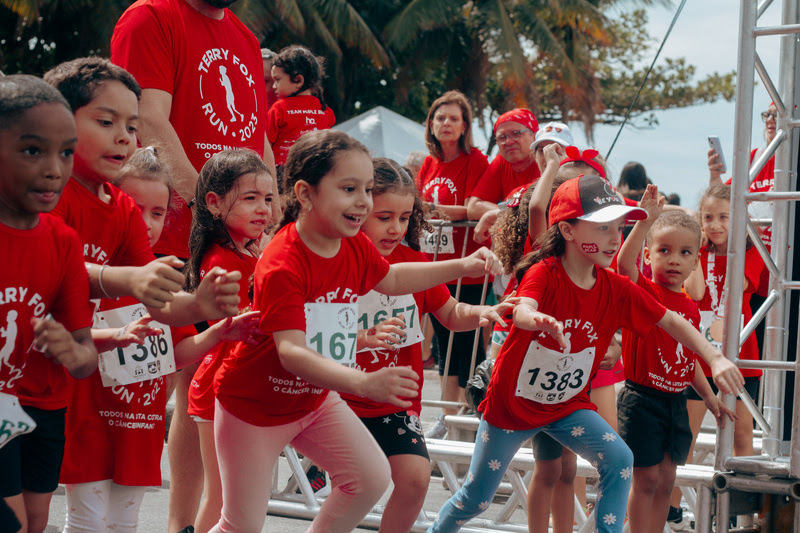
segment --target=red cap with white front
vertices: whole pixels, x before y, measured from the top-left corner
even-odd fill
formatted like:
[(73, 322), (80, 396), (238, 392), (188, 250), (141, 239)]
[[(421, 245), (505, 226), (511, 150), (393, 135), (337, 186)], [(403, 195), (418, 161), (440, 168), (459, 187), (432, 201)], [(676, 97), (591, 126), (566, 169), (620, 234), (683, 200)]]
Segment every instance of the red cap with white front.
[(549, 225), (551, 226), (561, 221), (576, 219), (599, 223), (606, 223), (623, 217), (627, 219), (642, 220), (647, 219), (647, 211), (638, 207), (627, 206), (611, 183), (596, 175), (583, 175), (566, 182), (559, 186), (552, 199), (549, 211)]

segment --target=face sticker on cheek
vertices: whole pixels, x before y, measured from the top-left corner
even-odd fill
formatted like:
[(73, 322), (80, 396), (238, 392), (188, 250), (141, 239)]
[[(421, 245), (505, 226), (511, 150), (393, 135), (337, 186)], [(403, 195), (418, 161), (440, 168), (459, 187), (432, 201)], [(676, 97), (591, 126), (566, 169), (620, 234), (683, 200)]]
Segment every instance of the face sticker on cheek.
[(598, 246), (594, 243), (582, 243), (581, 246), (584, 252), (589, 253), (597, 253), (599, 250)]

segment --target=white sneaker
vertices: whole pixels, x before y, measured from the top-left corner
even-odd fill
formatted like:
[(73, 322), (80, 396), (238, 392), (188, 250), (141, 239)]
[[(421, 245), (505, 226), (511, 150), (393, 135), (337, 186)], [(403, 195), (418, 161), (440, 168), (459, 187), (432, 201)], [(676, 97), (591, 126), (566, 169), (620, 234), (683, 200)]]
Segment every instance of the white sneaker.
[(691, 531), (692, 527), (690, 518), (681, 507), (679, 512), (674, 514), (678, 515), (676, 516), (672, 515), (668, 517), (667, 524), (673, 532), (680, 532)]
[(447, 432), (447, 428), (444, 423), (444, 416), (442, 412), (438, 417), (433, 425), (426, 431), (424, 435), (426, 439), (440, 439), (444, 438)]

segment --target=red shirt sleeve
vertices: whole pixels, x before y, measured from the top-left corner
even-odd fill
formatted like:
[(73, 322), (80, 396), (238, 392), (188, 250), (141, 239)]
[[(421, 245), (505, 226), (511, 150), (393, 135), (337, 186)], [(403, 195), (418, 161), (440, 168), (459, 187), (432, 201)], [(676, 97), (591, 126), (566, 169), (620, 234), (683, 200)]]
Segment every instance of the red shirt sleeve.
[(501, 159), (498, 155), (488, 166), (474, 188), (471, 195), (485, 201), (497, 203), (503, 200), (502, 195), (502, 178), (503, 180)]
[(87, 271), (83, 260), (82, 245), (75, 231), (67, 231), (64, 238), (66, 242), (64, 258), (61, 266), (62, 276), (61, 288), (51, 310), (54, 319), (60, 323), (69, 331), (73, 331), (92, 326), (93, 307), (89, 300), (89, 280)]
[(470, 156), (469, 166), (466, 183), (465, 198), (472, 196), (473, 191), (482, 177), (488, 166), (488, 161), (486, 156), (477, 149), (472, 149)]
[(611, 272), (606, 271), (607, 275), (615, 281), (614, 293), (620, 296), (620, 311), (621, 326), (630, 330), (641, 337), (645, 337), (650, 332), (651, 328), (663, 318), (668, 310), (651, 295), (647, 293), (644, 289), (633, 283), (630, 279)]
[[(164, 24), (164, 20), (169, 20), (170, 14), (160, 13), (153, 3), (147, 2), (127, 9), (120, 18), (114, 30), (111, 42), (111, 61), (129, 71), (143, 88), (161, 89), (173, 95), (175, 80), (175, 70), (174, 55), (176, 51), (170, 24)], [(165, 7), (170, 3), (164, 2)]]
[(277, 140), (280, 129), (285, 126), (284, 111), (285, 108), (283, 100), (278, 100), (275, 104), (270, 107), (267, 120), (267, 135), (268, 141), (273, 145)]

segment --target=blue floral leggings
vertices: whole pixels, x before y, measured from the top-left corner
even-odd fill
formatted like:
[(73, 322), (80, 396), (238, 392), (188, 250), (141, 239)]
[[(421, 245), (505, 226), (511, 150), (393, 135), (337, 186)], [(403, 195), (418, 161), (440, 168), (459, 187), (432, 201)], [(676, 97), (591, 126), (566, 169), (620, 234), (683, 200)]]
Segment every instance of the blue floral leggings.
[(597, 530), (601, 532), (622, 532), (633, 468), (633, 455), (628, 447), (611, 427), (596, 412), (584, 409), (575, 412), (551, 424), (530, 430), (518, 431), (499, 429), (482, 419), (478, 431), (475, 449), (465, 483), (459, 491), (444, 504), (428, 533), (455, 532), (469, 520), (477, 516), (488, 508), (511, 460), (520, 447), (540, 430), (546, 432), (563, 445), (587, 460), (596, 467), (600, 475), (600, 480), (596, 508)]

